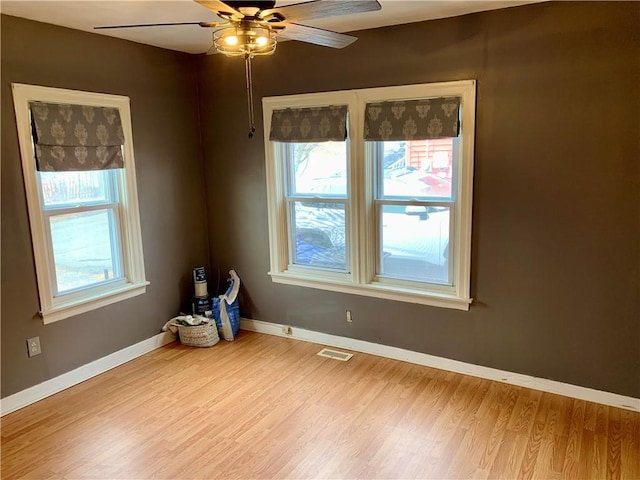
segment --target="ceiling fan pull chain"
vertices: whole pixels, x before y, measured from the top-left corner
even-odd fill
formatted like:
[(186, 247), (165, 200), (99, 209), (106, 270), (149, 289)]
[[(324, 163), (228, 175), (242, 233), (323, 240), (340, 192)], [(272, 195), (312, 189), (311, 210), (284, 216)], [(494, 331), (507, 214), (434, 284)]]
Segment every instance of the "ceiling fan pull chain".
[(256, 130), (255, 125), (254, 119), (253, 98), (252, 85), (251, 62), (251, 57), (250, 53), (245, 55), (246, 77), (247, 98), (248, 104), (249, 126), (248, 138), (252, 139)]

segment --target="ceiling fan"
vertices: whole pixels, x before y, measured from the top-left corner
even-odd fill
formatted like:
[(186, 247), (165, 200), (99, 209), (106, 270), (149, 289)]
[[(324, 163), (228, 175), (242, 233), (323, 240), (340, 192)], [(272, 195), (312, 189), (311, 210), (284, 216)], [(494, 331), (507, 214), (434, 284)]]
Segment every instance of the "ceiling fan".
[(358, 39), (354, 36), (296, 23), (300, 21), (381, 10), (381, 6), (378, 0), (316, 0), (276, 7), (274, 0), (193, 0), (214, 13), (222, 20), (218, 22), (183, 22), (98, 26), (93, 29), (130, 28), (181, 25), (197, 25), (201, 27), (213, 29), (213, 45), (206, 54), (220, 53), (230, 56), (241, 56), (245, 57), (249, 126), (248, 138), (253, 138), (255, 131), (252, 88), (251, 59), (257, 55), (270, 55), (276, 50), (277, 37), (335, 48), (344, 48)]

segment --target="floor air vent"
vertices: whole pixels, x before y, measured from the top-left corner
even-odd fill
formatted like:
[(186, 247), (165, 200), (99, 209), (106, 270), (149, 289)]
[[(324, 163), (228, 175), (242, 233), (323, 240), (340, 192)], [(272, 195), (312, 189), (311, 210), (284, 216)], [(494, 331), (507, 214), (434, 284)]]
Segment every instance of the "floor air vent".
[(342, 361), (348, 361), (354, 355), (352, 354), (324, 348), (317, 355)]

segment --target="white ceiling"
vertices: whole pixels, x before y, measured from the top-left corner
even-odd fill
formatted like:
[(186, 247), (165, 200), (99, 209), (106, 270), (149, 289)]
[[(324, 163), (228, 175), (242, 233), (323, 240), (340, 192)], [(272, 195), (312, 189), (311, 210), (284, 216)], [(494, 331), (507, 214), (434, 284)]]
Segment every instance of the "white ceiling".
[[(85, 31), (101, 34), (188, 53), (204, 53), (212, 45), (211, 30), (194, 25), (153, 27), (111, 30), (93, 30), (93, 26), (192, 21), (215, 21), (219, 19), (215, 14), (190, 0), (81, 0), (69, 1), (47, 0), (36, 1), (22, 0), (1, 0), (0, 5), (1, 13)], [(490, 1), (480, 0), (444, 0), (440, 1), (422, 0), (379, 0), (383, 10), (302, 22), (307, 25), (342, 32), (353, 31), (455, 16), (537, 2), (545, 0)], [(276, 6), (302, 2), (304, 0), (278, 0)], [(346, 0), (326, 0), (331, 1), (350, 1)]]

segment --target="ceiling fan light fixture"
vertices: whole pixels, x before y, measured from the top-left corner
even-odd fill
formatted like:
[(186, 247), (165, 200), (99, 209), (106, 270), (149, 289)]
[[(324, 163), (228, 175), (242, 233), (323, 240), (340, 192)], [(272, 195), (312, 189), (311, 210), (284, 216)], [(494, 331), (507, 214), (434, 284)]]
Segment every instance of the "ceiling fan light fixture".
[(239, 24), (230, 26), (216, 30), (213, 34), (213, 39), (214, 45), (217, 51), (228, 56), (247, 56), (268, 55), (274, 53), (277, 43), (275, 31), (258, 23), (245, 21)]

